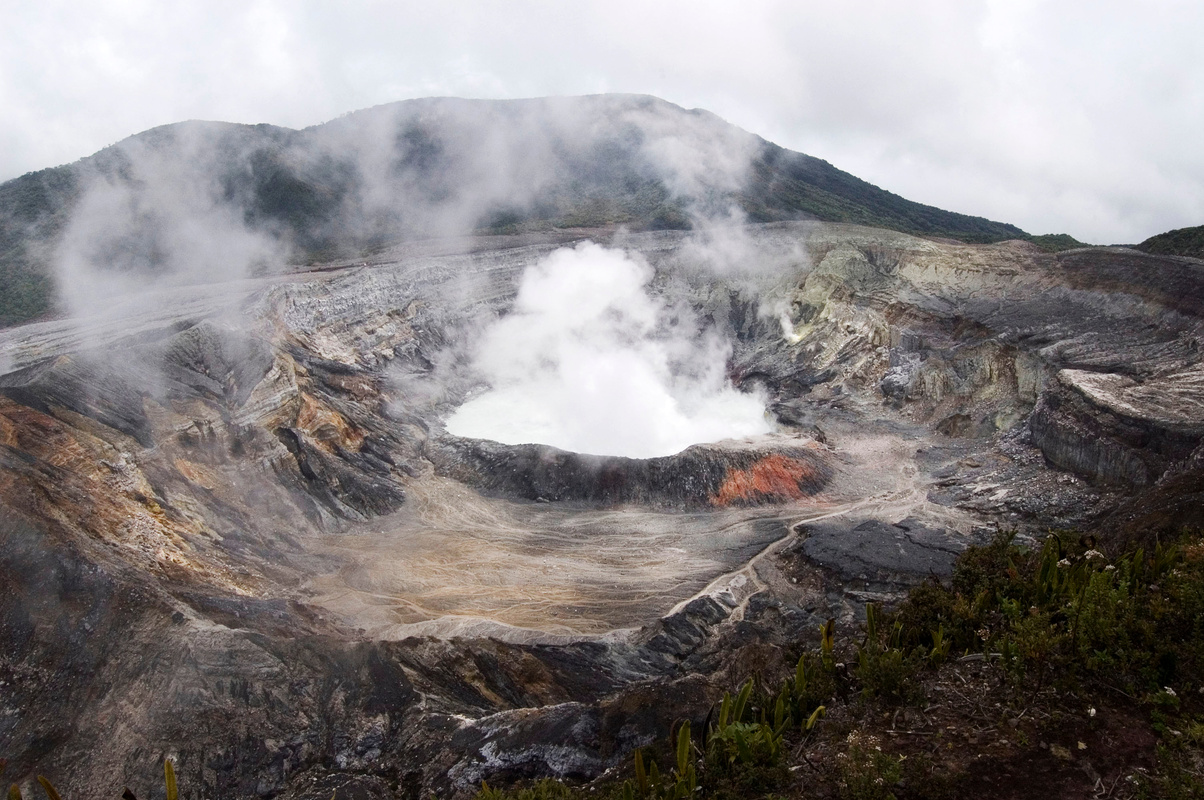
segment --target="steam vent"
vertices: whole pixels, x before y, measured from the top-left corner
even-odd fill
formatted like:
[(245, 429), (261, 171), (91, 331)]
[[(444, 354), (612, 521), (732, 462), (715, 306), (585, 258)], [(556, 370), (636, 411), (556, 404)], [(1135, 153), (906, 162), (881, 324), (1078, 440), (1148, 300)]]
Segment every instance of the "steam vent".
[[(307, 130), (189, 122), (142, 133), (75, 164), (28, 175), (0, 186), (1, 268), (29, 292), (4, 295), (0, 348), (0, 755), (28, 798), (37, 775), (49, 776), (68, 800), (155, 796), (170, 758), (185, 798), (471, 798), (483, 782), (624, 774), (634, 749), (660, 742), (686, 718), (700, 731), (713, 704), (753, 672), (779, 682), (830, 619), (851, 666), (869, 602), (885, 608), (924, 582), (948, 580), (958, 554), (1004, 530), (1038, 547), (1050, 529), (1078, 529), (1103, 552), (1204, 523), (1204, 261), (1113, 246), (1047, 250), (1015, 226), (914, 204), (701, 113), (647, 97), (604, 96), (523, 101), (420, 100), (365, 110)], [(1102, 712), (1072, 757), (1086, 760), (1115, 720)], [(956, 663), (970, 683), (992, 684), (986, 659)], [(924, 714), (896, 715), (897, 732), (926, 732)]]

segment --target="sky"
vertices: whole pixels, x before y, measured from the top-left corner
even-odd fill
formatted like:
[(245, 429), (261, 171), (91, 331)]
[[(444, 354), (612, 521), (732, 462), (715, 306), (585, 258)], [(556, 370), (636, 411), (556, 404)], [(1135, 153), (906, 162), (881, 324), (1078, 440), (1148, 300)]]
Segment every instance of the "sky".
[(1204, 62), (1199, 54), (1204, 5), (1197, 1), (952, 0), (672, 2), (658, 0), (456, 2), (269, 0), (93, 0), (85, 2), (0, 0), (0, 180), (75, 160), (147, 128), (191, 118), (305, 127), (363, 107), (423, 96), (506, 98), (615, 92), (650, 93), (688, 108), (701, 107), (783, 146), (808, 153), (911, 200), (1016, 224), (1032, 233), (1067, 233), (1093, 244), (1136, 242), (1167, 229), (1204, 224)]

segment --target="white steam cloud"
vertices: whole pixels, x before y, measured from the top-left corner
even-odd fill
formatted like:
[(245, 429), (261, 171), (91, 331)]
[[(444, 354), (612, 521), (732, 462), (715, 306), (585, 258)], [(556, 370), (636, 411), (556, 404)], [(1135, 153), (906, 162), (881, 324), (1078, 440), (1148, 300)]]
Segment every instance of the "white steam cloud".
[(107, 171), (94, 164), (81, 168), (82, 192), (56, 251), (56, 263), (60, 300), (73, 318), (125, 315), (121, 300), (150, 300), (150, 292), (175, 287), (228, 282), (248, 277), (254, 270), (279, 267), (286, 259), (287, 246), (277, 237), (247, 226), (244, 210), (226, 196), (220, 171), (246, 170), (245, 154), (232, 157), (229, 164), (221, 165), (217, 145), (223, 129), (234, 127), (203, 123), (185, 123), (126, 140), (105, 153), (109, 165)]
[(447, 421), (447, 431), (459, 436), (488, 439), (510, 444), (541, 443), (576, 452), (644, 458), (671, 455), (693, 444), (770, 432), (763, 397), (739, 392), (727, 381), (725, 368), (730, 349), (718, 334), (701, 328), (688, 308), (671, 307), (648, 291), (654, 270), (627, 254), (588, 242), (571, 249), (564, 247), (525, 271), (512, 312), (485, 329), (472, 364), (491, 387), (459, 408)]

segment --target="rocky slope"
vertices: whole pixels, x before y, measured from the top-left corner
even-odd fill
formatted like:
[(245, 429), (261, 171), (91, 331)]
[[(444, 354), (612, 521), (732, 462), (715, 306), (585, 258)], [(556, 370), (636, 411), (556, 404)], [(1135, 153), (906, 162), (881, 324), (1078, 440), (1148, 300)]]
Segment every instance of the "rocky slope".
[[(1203, 269), (1198, 263), (1115, 249), (1078, 249), (1054, 255), (1023, 241), (969, 246), (851, 225), (779, 223), (726, 229), (726, 258), (715, 261), (714, 232), (588, 230), (420, 242), (286, 276), (157, 289), (107, 313), (0, 331), (0, 578), (8, 588), (0, 597), (0, 749), (18, 781), (46, 773), (71, 797), (113, 797), (123, 784), (145, 793), (168, 756), (195, 796), (326, 797), (338, 785), (372, 798), (471, 792), (480, 781), (541, 774), (593, 776), (682, 717), (702, 718), (719, 691), (751, 671), (780, 666), (784, 645), (814, 633), (829, 616), (850, 625), (866, 600), (889, 598), (929, 574), (945, 575), (956, 552), (994, 527), (1173, 525), (1201, 521)], [(731, 341), (731, 380), (766, 393), (779, 430), (763, 439), (705, 445), (664, 460), (600, 459), (541, 448), (455, 439), (441, 422), (477, 385), (465, 355), (474, 331), (510, 308), (521, 272), (563, 244), (588, 237), (639, 254), (656, 270), (651, 289), (689, 307)]]

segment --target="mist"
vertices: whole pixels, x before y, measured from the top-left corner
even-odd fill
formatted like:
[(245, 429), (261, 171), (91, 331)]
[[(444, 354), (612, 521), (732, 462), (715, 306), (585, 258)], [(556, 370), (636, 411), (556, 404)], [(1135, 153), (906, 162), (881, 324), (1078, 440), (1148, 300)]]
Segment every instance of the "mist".
[(670, 305), (650, 290), (653, 268), (634, 255), (588, 242), (558, 250), (524, 271), (512, 312), (485, 327), (472, 354), (472, 369), (489, 387), (460, 407), (447, 419), (446, 428), (453, 435), (494, 440), (507, 444), (540, 443), (575, 452), (641, 458), (672, 455), (693, 444), (769, 433), (764, 397), (738, 391), (727, 380), (726, 365), (731, 346), (713, 330), (703, 327), (688, 307)]
[(229, 175), (245, 169), (246, 153), (230, 152), (229, 126), (187, 122), (131, 138), (101, 154), (80, 171), (82, 189), (57, 248), (54, 259), (60, 306), (71, 318), (124, 317), (139, 313), (140, 300), (153, 304), (152, 293), (178, 286), (229, 283), (257, 272), (277, 270), (287, 259), (288, 243), (273, 232), (248, 225), (244, 207), (229, 196)]
[(293, 265), (355, 259), (402, 241), (524, 229), (637, 223), (681, 229), (732, 216), (731, 196), (747, 182), (749, 165), (761, 144), (755, 137), (704, 112), (690, 112), (649, 97), (597, 96), (578, 98), (551, 98), (505, 103), (438, 98), (370, 108), (307, 130), (197, 122), (170, 125), (133, 136), (71, 167), (80, 184), (53, 258), (60, 309), (75, 318), (113, 310), (114, 301), (157, 287), (223, 283)]

